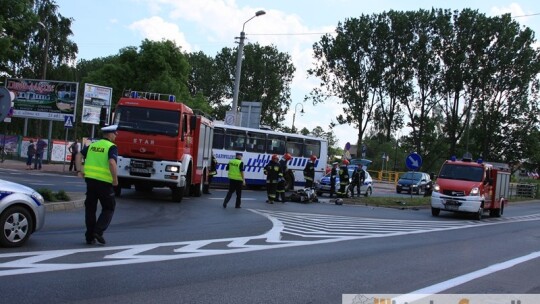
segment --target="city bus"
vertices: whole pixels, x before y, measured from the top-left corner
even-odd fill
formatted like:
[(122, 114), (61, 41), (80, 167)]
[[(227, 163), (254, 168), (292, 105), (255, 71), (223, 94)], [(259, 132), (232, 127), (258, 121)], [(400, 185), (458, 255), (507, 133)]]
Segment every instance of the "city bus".
[(213, 152), (218, 162), (217, 173), (212, 179), (212, 183), (228, 183), (228, 173), (225, 167), (231, 159), (235, 158), (236, 152), (243, 152), (243, 158), (245, 179), (248, 186), (262, 186), (266, 184), (266, 177), (263, 172), (263, 168), (270, 160), (272, 155), (276, 154), (281, 158), (285, 153), (289, 153), (293, 158), (287, 163), (294, 176), (294, 186), (303, 186), (305, 182), (303, 175), (303, 171), (311, 155), (315, 155), (317, 159), (315, 163), (315, 180), (320, 179), (324, 175), (327, 164), (328, 143), (325, 139), (297, 134), (284, 133), (269, 130), (241, 127), (216, 123), (214, 128), (213, 147)]

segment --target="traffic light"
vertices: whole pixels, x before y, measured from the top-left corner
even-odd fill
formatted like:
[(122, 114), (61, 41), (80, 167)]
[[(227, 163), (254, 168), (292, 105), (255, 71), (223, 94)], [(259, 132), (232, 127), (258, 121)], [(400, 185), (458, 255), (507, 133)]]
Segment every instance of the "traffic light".
[(99, 125), (100, 127), (101, 128), (108, 124), (108, 120), (107, 109), (106, 107), (102, 107), (100, 113)]

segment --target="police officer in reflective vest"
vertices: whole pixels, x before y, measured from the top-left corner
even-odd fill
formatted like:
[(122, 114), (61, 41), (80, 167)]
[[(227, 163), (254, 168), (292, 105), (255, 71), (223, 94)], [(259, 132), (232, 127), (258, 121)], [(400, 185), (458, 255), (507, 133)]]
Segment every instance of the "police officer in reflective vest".
[(244, 173), (244, 166), (242, 160), (243, 153), (237, 152), (235, 159), (230, 160), (226, 168), (228, 170), (229, 186), (228, 192), (224, 200), (223, 205), (225, 209), (234, 191), (236, 194), (236, 201), (235, 208), (241, 208), (241, 198), (242, 188), (245, 184)]
[(280, 178), (284, 178), (278, 161), (279, 158), (278, 155), (274, 154), (268, 164), (264, 167), (264, 171), (263, 171), (266, 176), (266, 180), (267, 196), (268, 198), (267, 203), (272, 204), (276, 199), (277, 188)]
[(347, 187), (349, 183), (349, 175), (347, 166), (350, 162), (346, 159), (343, 159), (341, 167), (340, 165), (339, 174), (340, 184), (340, 188), (337, 193), (337, 197), (347, 197)]
[[(114, 186), (118, 186), (117, 167), (117, 161), (118, 151), (117, 147), (114, 143), (117, 133), (117, 125), (111, 125), (101, 129), (104, 138), (91, 144), (83, 149), (80, 154), (77, 154), (77, 168), (81, 168), (81, 156), (85, 158), (84, 173), (80, 172), (84, 176), (87, 187), (85, 206), (85, 217), (86, 231), (85, 236), (87, 244), (93, 244), (96, 240), (102, 244), (107, 243), (103, 237), (103, 233), (108, 227), (112, 219), (115, 209), (116, 204), (115, 199)], [(101, 212), (96, 221), (97, 203), (99, 199), (101, 206)]]

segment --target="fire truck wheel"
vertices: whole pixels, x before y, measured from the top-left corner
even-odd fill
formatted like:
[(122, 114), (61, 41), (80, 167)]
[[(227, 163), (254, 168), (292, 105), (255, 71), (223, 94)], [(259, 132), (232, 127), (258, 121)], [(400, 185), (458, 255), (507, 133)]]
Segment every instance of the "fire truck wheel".
[(175, 188), (171, 188), (172, 194), (172, 201), (175, 202), (179, 203), (182, 201), (184, 192), (184, 187), (173, 187)]
[(503, 209), (502, 205), (501, 208), (495, 209), (491, 209), (490, 212), (490, 216), (493, 217), (501, 217), (501, 216), (503, 212), (502, 207)]
[(203, 189), (203, 185), (204, 184), (200, 183), (192, 186), (192, 193), (194, 197), (200, 197), (202, 193)]
[(483, 213), (483, 209), (481, 206), (477, 212), (476, 214), (475, 212), (475, 219), (477, 220), (481, 220), (482, 218)]
[(432, 206), (431, 210), (432, 216), (439, 216), (440, 212), (440, 209), (436, 208), (433, 208)]

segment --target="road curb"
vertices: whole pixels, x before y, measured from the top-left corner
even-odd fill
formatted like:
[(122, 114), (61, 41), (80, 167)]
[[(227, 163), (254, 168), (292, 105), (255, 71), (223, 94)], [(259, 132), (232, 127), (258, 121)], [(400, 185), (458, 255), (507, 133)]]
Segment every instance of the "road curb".
[(70, 201), (58, 202), (45, 202), (46, 211), (48, 212), (65, 211), (73, 210), (83, 208), (84, 206), (85, 197), (85, 193), (71, 192), (72, 193), (67, 193), (68, 195), (71, 199)]

